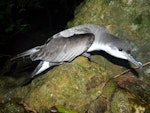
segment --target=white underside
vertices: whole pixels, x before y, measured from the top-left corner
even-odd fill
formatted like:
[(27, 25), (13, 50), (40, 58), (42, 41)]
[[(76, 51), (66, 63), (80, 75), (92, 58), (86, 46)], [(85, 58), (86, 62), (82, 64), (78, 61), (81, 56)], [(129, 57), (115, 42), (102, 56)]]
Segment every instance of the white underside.
[(99, 50), (102, 50), (102, 45), (97, 43), (93, 43), (87, 51), (88, 52)]
[(87, 52), (90, 52), (98, 50), (102, 50), (115, 57), (123, 59), (127, 59), (128, 54), (122, 51), (123, 52), (119, 51), (118, 50), (115, 46), (111, 46), (108, 44), (104, 44), (100, 43), (102, 44), (98, 43), (100, 44), (96, 43), (93, 43), (89, 49), (88, 48)]
[(44, 71), (50, 67), (49, 62), (45, 61), (44, 60), (42, 67), (37, 71), (36, 75), (39, 74)]

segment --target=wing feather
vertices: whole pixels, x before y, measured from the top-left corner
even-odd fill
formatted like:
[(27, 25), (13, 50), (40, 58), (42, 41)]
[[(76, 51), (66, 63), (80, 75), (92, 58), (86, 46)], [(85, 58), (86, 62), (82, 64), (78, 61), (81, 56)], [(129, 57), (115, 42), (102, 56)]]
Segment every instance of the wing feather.
[(55, 38), (51, 39), (51, 41), (45, 44), (41, 50), (39, 52), (35, 53), (37, 55), (32, 55), (37, 57), (33, 57), (31, 56), (32, 61), (33, 60), (42, 60), (50, 62), (57, 62), (61, 63), (69, 61), (71, 61), (75, 58), (83, 53), (90, 47), (94, 40), (94, 35), (91, 33), (86, 33), (88, 34), (84, 34), (74, 35), (70, 37), (66, 38), (62, 37), (63, 38)]
[(62, 37), (66, 38), (70, 37), (74, 35), (78, 35), (82, 34), (91, 33), (90, 29), (86, 28), (88, 27), (85, 27), (81, 26), (83, 27), (79, 26), (75, 26), (77, 27), (73, 27), (62, 31), (54, 35), (53, 38), (62, 38)]

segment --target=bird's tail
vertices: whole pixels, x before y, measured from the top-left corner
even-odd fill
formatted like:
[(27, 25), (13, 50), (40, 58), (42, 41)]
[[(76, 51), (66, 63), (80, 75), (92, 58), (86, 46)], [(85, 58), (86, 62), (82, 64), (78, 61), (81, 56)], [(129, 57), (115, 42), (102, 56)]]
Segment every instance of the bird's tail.
[(23, 57), (29, 56), (37, 52), (41, 49), (42, 46), (37, 46), (37, 47), (30, 49), (24, 52), (19, 54), (16, 56), (10, 59), (13, 60)]

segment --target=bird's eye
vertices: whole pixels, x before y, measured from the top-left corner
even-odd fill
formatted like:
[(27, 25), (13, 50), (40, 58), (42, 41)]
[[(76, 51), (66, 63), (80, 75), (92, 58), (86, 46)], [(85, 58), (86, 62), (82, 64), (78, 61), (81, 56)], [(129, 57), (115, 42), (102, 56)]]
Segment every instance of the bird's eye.
[(117, 50), (121, 51), (124, 49), (120, 48)]

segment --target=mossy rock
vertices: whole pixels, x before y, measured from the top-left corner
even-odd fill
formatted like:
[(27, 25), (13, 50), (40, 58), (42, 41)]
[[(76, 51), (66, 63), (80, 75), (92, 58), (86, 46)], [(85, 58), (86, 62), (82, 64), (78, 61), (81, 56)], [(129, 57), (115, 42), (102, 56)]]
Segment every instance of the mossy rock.
[(45, 74), (40, 77), (39, 77), (32, 81), (32, 83), (28, 86), (24, 86), (27, 87), (31, 87), (30, 92), (24, 97), (23, 102), (23, 103), (27, 105), (34, 110), (39, 111), (41, 106), (45, 106), (48, 108), (55, 105), (59, 105), (64, 106), (67, 108), (72, 109), (79, 112), (85, 112), (90, 102), (97, 98), (101, 93), (105, 85), (109, 78), (109, 77), (106, 70), (102, 67), (101, 68), (98, 64), (91, 62), (89, 62), (87, 58), (81, 57), (77, 57), (73, 62), (58, 66), (54, 68)]

